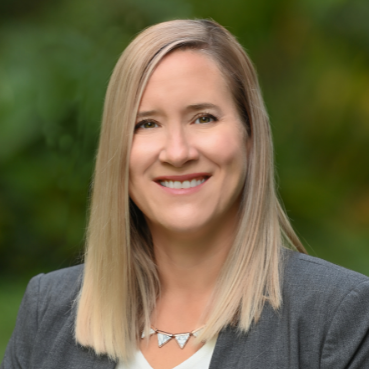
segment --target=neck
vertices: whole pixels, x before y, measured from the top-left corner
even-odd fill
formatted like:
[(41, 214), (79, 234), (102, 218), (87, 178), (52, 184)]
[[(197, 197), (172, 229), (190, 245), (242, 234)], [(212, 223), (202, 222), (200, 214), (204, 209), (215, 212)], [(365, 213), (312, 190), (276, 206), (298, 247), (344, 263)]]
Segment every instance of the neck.
[(204, 230), (195, 232), (182, 232), (184, 233), (173, 232), (150, 225), (154, 248), (155, 257), (158, 268), (162, 291), (162, 295), (169, 293), (182, 294), (190, 297), (199, 294), (210, 294), (213, 290), (222, 267), (226, 259), (235, 237), (237, 224), (236, 213), (234, 217), (229, 217), (227, 222), (223, 221), (208, 227)]
[(184, 232), (172, 232), (155, 225), (148, 223), (151, 233), (154, 247), (154, 251), (161, 287), (161, 291), (152, 318), (152, 324), (157, 328), (169, 332), (184, 332), (193, 330), (205, 324), (209, 305), (221, 270), (234, 240), (237, 228), (237, 211), (230, 213), (228, 217), (207, 227), (203, 227), (202, 231)]

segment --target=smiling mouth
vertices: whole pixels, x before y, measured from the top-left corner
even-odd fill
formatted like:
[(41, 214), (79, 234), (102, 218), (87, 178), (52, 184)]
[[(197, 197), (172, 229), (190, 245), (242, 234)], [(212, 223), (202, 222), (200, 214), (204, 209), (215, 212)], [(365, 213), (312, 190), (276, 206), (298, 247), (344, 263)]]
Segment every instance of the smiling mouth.
[(159, 181), (160, 186), (176, 189), (186, 189), (196, 187), (200, 185), (205, 182), (208, 178), (202, 177), (200, 178), (195, 178), (191, 180), (177, 181), (167, 180), (163, 180)]

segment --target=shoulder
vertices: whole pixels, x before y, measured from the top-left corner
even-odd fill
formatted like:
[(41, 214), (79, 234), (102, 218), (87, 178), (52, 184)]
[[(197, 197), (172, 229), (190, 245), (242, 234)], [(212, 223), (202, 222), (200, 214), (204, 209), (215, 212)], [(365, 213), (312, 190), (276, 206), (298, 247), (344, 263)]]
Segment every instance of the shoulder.
[[(69, 349), (69, 354), (66, 358), (70, 357), (72, 353), (76, 351), (73, 335), (73, 329), (75, 317), (75, 302), (80, 289), (84, 267), (80, 265), (45, 274), (40, 274), (32, 278), (27, 287), (17, 317), (16, 325), (6, 350), (2, 368), (47, 368), (53, 367), (49, 362), (61, 359), (62, 354), (58, 355), (54, 349), (59, 348), (65, 350)], [(47, 353), (53, 352), (52, 356), (44, 354)]]
[(61, 297), (68, 295), (73, 292), (80, 287), (82, 281), (83, 269), (83, 265), (79, 265), (70, 267), (58, 270), (44, 274), (40, 274), (34, 277), (30, 280), (28, 288), (30, 287), (33, 288), (37, 285), (40, 293), (44, 293)]
[(71, 309), (78, 295), (82, 281), (83, 269), (83, 265), (79, 265), (43, 274), (39, 274), (31, 279), (27, 287), (26, 293), (24, 298), (29, 300), (31, 304), (36, 304), (39, 316), (42, 316), (48, 312), (58, 313), (60, 310)]
[(80, 285), (82, 279), (83, 269), (83, 264), (75, 266), (66, 268), (50, 272), (45, 274), (41, 274), (31, 279), (31, 283), (35, 280), (39, 282), (41, 288), (46, 291), (57, 293), (62, 293), (66, 290), (70, 290), (71, 288), (76, 287)]
[(329, 369), (356, 369), (369, 368), (369, 278), (361, 274), (346, 269), (320, 259), (284, 249), (283, 256), (283, 283), (282, 288), (283, 298), (281, 307), (277, 309), (266, 303), (259, 320), (254, 323), (249, 332), (241, 335), (237, 328), (228, 327), (221, 333), (214, 354), (219, 367), (249, 367), (251, 362), (254, 368), (276, 367), (280, 368)]
[(338, 368), (362, 368), (369, 364), (369, 277), (317, 258), (295, 252), (287, 251), (285, 260), (283, 294), (283, 309), (286, 320), (293, 323), (298, 333), (304, 340), (304, 348), (308, 347), (311, 353), (317, 346), (319, 352), (321, 367)]
[(284, 290), (292, 289), (297, 294), (305, 295), (310, 292), (316, 295), (320, 293), (330, 294), (336, 298), (342, 297), (349, 292), (356, 289), (365, 288), (369, 288), (369, 277), (318, 258), (303, 254), (294, 251), (286, 250), (284, 253)]
[(320, 331), (321, 338), (325, 337), (325, 343), (329, 342), (328, 337), (335, 339), (340, 336), (345, 338), (349, 333), (349, 328), (359, 323), (361, 329), (356, 329), (348, 338), (353, 342), (355, 334), (358, 340), (369, 328), (369, 277), (317, 258), (291, 251), (285, 252), (283, 287), (283, 303), (282, 308), (285, 318), (296, 323), (296, 327), (303, 328), (304, 333), (313, 328), (312, 334), (316, 339)]
[(319, 278), (323, 276), (336, 278), (337, 277), (343, 277), (347, 278), (351, 281), (356, 282), (362, 281), (369, 280), (369, 277), (351, 270), (345, 268), (334, 264), (322, 259), (290, 250), (285, 249), (283, 253), (284, 255), (284, 260), (286, 263), (287, 272), (293, 273), (297, 272), (302, 275), (309, 275), (313, 272), (317, 273)]

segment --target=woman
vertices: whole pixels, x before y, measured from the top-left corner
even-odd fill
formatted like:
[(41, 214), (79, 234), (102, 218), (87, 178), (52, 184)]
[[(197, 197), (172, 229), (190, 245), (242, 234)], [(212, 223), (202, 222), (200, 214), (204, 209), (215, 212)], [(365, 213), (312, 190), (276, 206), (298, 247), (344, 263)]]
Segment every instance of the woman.
[(369, 368), (369, 278), (307, 255), (279, 204), (275, 193), (270, 128), (254, 69), (243, 49), (229, 32), (215, 22), (204, 20), (177, 20), (156, 25), (145, 30), (127, 47), (115, 67), (106, 96), (102, 129), (95, 173), (85, 265), (38, 276), (31, 280), (18, 315), (17, 325), (10, 342), (1, 368), (150, 368), (159, 369), (212, 368)]

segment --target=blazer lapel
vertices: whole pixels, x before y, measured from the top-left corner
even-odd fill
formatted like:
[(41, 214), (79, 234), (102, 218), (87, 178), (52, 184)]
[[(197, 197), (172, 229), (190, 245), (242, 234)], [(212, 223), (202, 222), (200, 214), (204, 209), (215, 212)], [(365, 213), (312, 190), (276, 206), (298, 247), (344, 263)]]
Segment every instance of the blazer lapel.
[(225, 368), (230, 369), (237, 368), (241, 356), (244, 352), (245, 343), (247, 335), (238, 332), (236, 328), (231, 327), (227, 327), (221, 331), (218, 337), (217, 341), (212, 358), (210, 364), (209, 369), (223, 369)]

